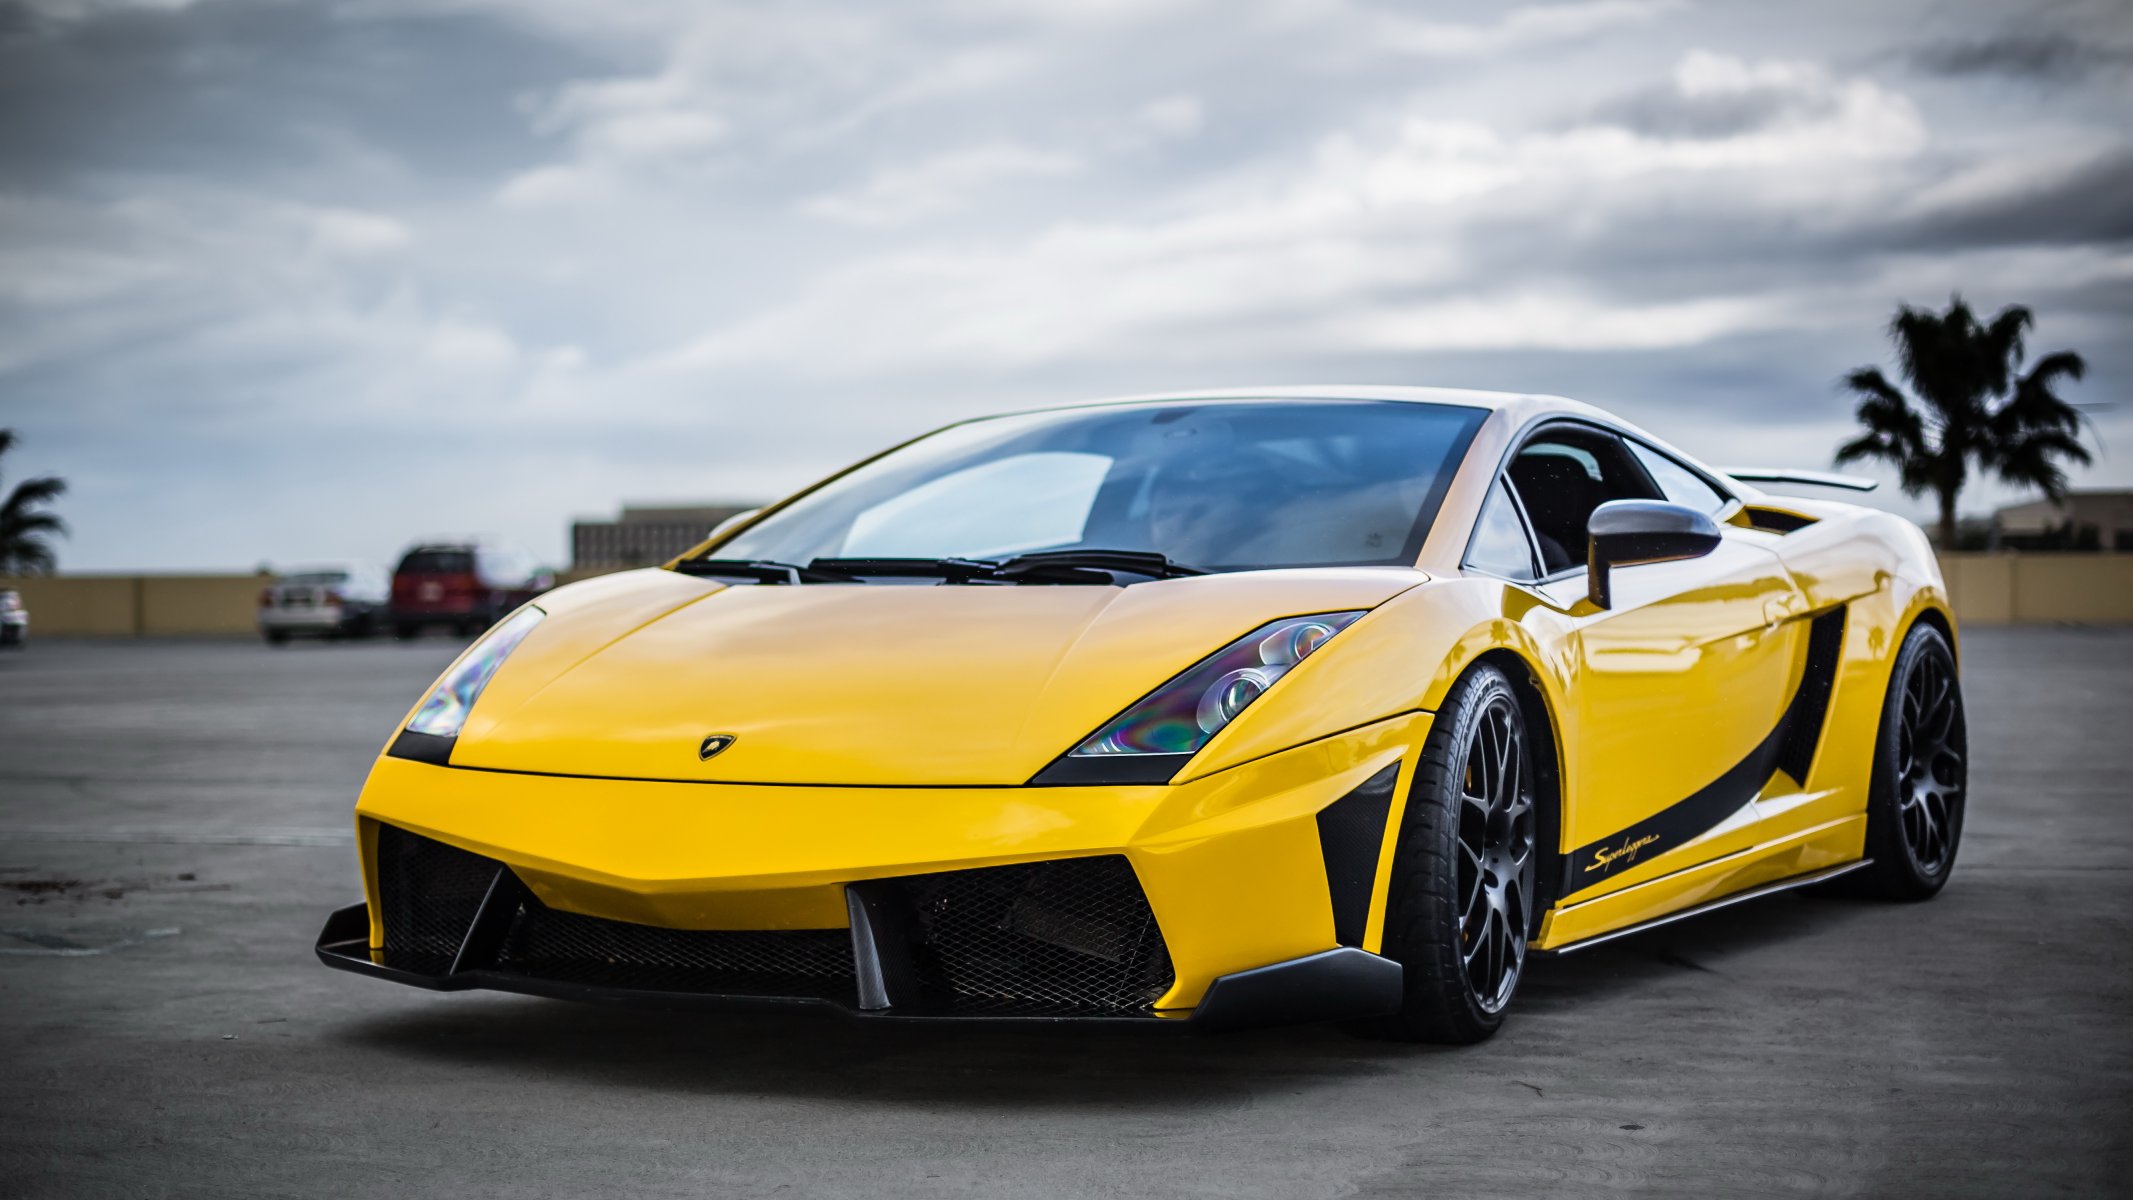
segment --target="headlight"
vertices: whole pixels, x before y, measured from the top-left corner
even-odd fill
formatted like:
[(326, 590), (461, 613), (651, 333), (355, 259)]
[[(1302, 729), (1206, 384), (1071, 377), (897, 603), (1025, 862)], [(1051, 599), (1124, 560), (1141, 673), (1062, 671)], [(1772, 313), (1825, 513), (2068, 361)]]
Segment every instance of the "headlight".
[(444, 738), (454, 738), (459, 734), (472, 707), (502, 662), (545, 615), (541, 609), (528, 605), (490, 630), (446, 674), (430, 692), (407, 725), (408, 732)]
[(1031, 781), (1038, 784), (1163, 783), (1191, 756), (1300, 661), (1364, 614), (1352, 611), (1282, 619), (1257, 628), (1175, 677), (1123, 712)]

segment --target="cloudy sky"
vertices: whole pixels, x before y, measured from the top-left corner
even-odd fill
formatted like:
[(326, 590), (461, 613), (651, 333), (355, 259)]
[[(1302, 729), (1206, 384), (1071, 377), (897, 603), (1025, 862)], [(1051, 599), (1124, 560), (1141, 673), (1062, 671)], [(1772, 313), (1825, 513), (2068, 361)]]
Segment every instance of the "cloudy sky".
[(632, 502), (770, 497), (892, 440), (963, 415), (1094, 395), (1252, 383), (1399, 382), (1561, 392), (1610, 407), (1711, 461), (1824, 465), (1850, 418), (1837, 376), (1886, 356), (1881, 330), (1896, 302), (2032, 306), (2038, 350), (2081, 350), (2103, 455), (2083, 486), (2133, 482), (2133, 3), (1586, 0), (1522, 6), (1352, 0), (908, 0), (841, 4), (631, 0), (0, 0), (0, 422), (25, 438), (6, 470), (66, 476), (64, 569), (237, 568), (343, 557), (386, 562), (411, 537), (483, 532), (562, 561), (568, 520)]

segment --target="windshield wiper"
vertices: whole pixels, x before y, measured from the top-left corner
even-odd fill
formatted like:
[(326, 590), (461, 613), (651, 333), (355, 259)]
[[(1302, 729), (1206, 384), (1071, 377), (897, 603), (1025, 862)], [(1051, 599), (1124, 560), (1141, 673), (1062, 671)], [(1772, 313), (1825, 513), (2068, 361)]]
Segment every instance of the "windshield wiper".
[[(999, 562), (992, 573), (992, 578), (1051, 582), (1069, 574), (1092, 575), (1103, 573), (1135, 574), (1154, 579), (1180, 578), (1208, 574), (1205, 570), (1176, 562), (1157, 552), (1091, 548), (1076, 548), (1016, 555)], [(1072, 580), (1076, 582), (1114, 582), (1108, 578)]]
[(768, 560), (693, 559), (677, 563), (675, 569), (680, 573), (694, 576), (740, 578), (750, 579), (763, 584), (796, 585), (806, 583), (855, 582), (851, 576), (822, 568), (814, 564), (804, 566)]

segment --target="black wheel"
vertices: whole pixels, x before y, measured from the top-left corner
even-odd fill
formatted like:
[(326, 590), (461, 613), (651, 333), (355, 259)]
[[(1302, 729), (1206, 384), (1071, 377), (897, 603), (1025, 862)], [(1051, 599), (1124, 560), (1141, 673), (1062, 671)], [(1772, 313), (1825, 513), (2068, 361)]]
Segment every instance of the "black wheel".
[(265, 631), (265, 639), (270, 645), (279, 646), (287, 644), (290, 639), (289, 631), (278, 629)]
[(397, 622), (394, 627), (394, 631), (396, 638), (403, 641), (412, 640), (419, 636), (422, 631), (419, 624), (407, 622)]
[(1538, 850), (1532, 744), (1512, 685), (1500, 670), (1483, 664), (1454, 686), (1423, 749), (1399, 832), (1390, 887), (1383, 952), (1404, 966), (1404, 1004), (1398, 1013), (1350, 1025), (1361, 1036), (1395, 1040), (1464, 1044), (1482, 1041), (1497, 1030), (1518, 986), (1534, 917)]
[(1953, 869), (1961, 835), (1967, 788), (1967, 729), (1955, 657), (1945, 637), (1929, 624), (1914, 625), (1898, 652), (1885, 700), (1868, 803), (1867, 853), (1875, 862), (1856, 874), (1862, 891), (1894, 899), (1924, 900), (1940, 892)]

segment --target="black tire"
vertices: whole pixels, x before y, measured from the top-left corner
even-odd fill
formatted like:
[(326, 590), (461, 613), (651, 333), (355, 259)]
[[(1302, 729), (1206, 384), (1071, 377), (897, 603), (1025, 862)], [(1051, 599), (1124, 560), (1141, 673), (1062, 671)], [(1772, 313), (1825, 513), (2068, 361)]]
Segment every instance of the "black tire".
[(1907, 901), (1928, 900), (1944, 887), (1954, 866), (1962, 828), (1967, 790), (1967, 727), (1955, 657), (1943, 633), (1924, 622), (1913, 626), (1898, 651), (1885, 697), (1867, 808), (1866, 853), (1874, 863), (1839, 883), (1856, 881), (1855, 893)]
[(1482, 1042), (1500, 1027), (1517, 987), (1534, 923), (1539, 847), (1533, 746), (1513, 684), (1500, 670), (1485, 664), (1473, 668), (1451, 690), (1421, 753), (1397, 840), (1386, 916), (1383, 952), (1404, 966), (1404, 1002), (1398, 1013), (1349, 1024), (1350, 1032), (1374, 1039), (1459, 1044)]
[(282, 646), (288, 643), (291, 635), (287, 630), (267, 630), (264, 635), (267, 642), (273, 646)]
[(419, 624), (408, 622), (396, 622), (394, 628), (394, 634), (397, 639), (403, 641), (413, 640), (421, 634), (422, 628)]

